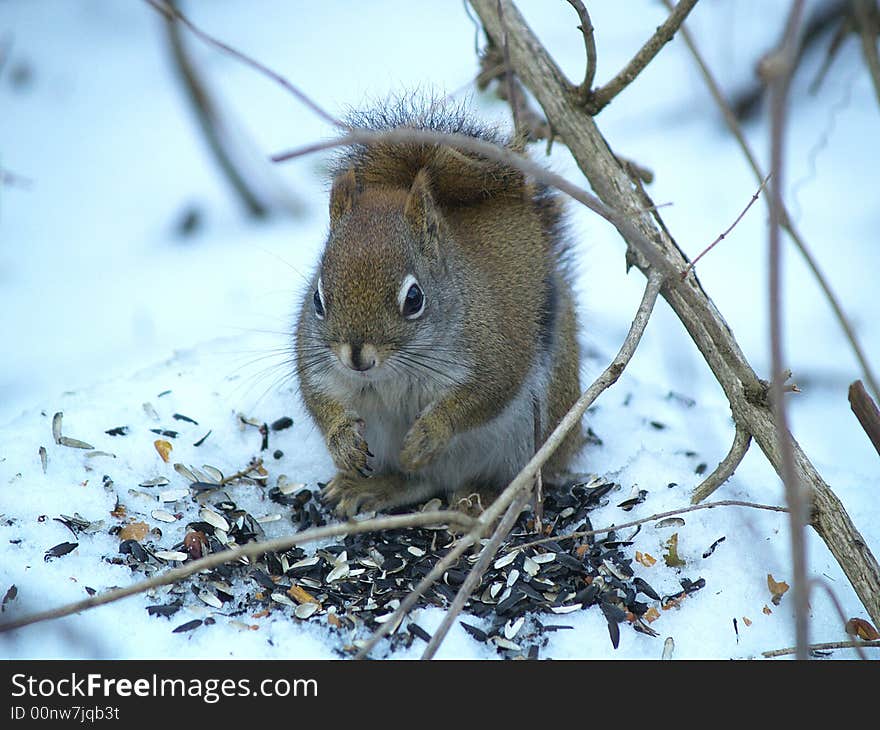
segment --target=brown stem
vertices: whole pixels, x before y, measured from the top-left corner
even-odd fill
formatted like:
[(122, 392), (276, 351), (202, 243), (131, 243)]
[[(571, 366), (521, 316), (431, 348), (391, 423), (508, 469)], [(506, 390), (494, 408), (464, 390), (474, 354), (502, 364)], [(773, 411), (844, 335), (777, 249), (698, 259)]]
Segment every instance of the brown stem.
[(808, 659), (808, 611), (809, 589), (807, 575), (804, 527), (809, 521), (809, 497), (801, 480), (795, 470), (794, 456), (784, 396), (781, 276), (782, 265), (780, 248), (784, 167), (783, 158), (788, 105), (787, 98), (798, 48), (798, 39), (804, 0), (793, 0), (783, 37), (777, 49), (762, 61), (762, 71), (767, 80), (770, 93), (771, 198), (769, 236), (769, 305), (771, 368), (771, 401), (781, 454), (781, 476), (784, 484), (789, 513), (795, 611), (795, 630), (798, 660)]
[(880, 412), (877, 405), (865, 389), (861, 380), (856, 380), (849, 386), (848, 397), (852, 410), (877, 451), (880, 455)]

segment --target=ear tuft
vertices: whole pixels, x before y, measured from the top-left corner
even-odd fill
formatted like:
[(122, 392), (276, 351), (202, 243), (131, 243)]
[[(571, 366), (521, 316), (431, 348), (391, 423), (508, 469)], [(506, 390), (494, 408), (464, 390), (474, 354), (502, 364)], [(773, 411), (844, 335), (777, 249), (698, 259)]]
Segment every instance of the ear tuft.
[(349, 167), (347, 171), (336, 178), (333, 183), (330, 196), (330, 220), (331, 224), (335, 223), (337, 220), (349, 212), (353, 207), (360, 191), (353, 167)]
[(430, 180), (427, 171), (423, 168), (416, 175), (408, 195), (404, 210), (404, 216), (406, 220), (423, 243), (426, 253), (435, 255), (439, 253), (441, 218), (441, 213), (434, 202), (430, 189)]

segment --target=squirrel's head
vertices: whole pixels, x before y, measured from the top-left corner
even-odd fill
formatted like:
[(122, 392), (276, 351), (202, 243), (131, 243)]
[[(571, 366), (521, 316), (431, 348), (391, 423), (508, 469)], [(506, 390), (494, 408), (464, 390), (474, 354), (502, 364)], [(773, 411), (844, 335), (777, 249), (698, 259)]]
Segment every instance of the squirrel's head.
[[(420, 170), (409, 189), (370, 186), (362, 190), (352, 169), (335, 179), (330, 197), (330, 232), (316, 277), (304, 303), (301, 323), (308, 333), (308, 353), (350, 376), (369, 380), (410, 373), (422, 367), (436, 367), (430, 360), (438, 343), (448, 338), (445, 328), (454, 316), (449, 310), (455, 299), (441, 254), (447, 230), (440, 210), (432, 198), (428, 173)], [(335, 357), (326, 360), (328, 348)]]

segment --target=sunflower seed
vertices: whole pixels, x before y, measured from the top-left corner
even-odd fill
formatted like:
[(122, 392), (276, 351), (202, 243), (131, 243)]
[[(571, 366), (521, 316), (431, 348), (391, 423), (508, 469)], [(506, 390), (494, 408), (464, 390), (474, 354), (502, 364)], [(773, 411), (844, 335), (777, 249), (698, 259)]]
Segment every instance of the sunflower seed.
[(215, 467), (208, 465), (203, 465), (202, 468), (206, 475), (210, 477), (209, 481), (213, 481), (219, 484), (223, 481), (224, 477), (223, 473)]
[(139, 486), (144, 487), (149, 487), (164, 486), (169, 484), (169, 480), (165, 476), (160, 476), (140, 483)]
[(582, 604), (578, 603), (577, 604), (556, 606), (551, 606), (550, 609), (553, 613), (560, 614), (565, 614), (573, 612), (578, 610), (582, 608)]
[(316, 613), (321, 608), (318, 604), (309, 602), (298, 605), (295, 607), (294, 612), (295, 616), (300, 619), (307, 619)]
[(59, 444), (67, 447), (87, 450), (94, 449), (94, 446), (83, 441), (77, 439), (64, 436), (60, 436), (58, 440)]
[(506, 639), (511, 640), (515, 637), (522, 627), (526, 618), (522, 616), (515, 620), (512, 619), (507, 622), (504, 627), (504, 635)]
[(63, 412), (57, 412), (53, 415), (52, 424), (52, 432), (53, 438), (57, 445), (60, 442), (62, 431), (62, 426)]
[(513, 551), (497, 559), (494, 563), (493, 566), (496, 570), (504, 567), (514, 562), (517, 556), (518, 551)]
[(335, 581), (340, 580), (348, 576), (349, 572), (349, 567), (347, 563), (342, 563), (333, 568), (327, 576), (326, 581), (327, 583), (331, 583)]
[(200, 518), (217, 529), (228, 532), (230, 528), (226, 519), (221, 515), (215, 511), (207, 507), (203, 507), (199, 512)]
[(676, 527), (685, 525), (685, 520), (679, 517), (671, 517), (660, 520), (654, 524), (654, 527), (659, 529), (669, 527)]
[(260, 524), (265, 524), (275, 522), (280, 520), (282, 516), (277, 513), (257, 517), (254, 519)]
[(164, 551), (159, 551), (154, 554), (155, 557), (164, 560), (171, 561), (184, 562), (189, 556), (185, 553), (177, 551), (172, 551), (162, 550)]
[[(271, 599), (276, 602), (288, 606), (297, 606), (294, 601), (289, 598), (285, 593), (271, 593)], [(300, 604), (303, 605), (317, 605), (315, 604)]]
[(540, 569), (540, 565), (530, 557), (526, 556), (524, 559), (523, 570), (530, 576), (534, 576), (538, 573)]
[(673, 637), (670, 636), (665, 639), (662, 653), (661, 660), (670, 660), (673, 654), (675, 646)]
[(198, 480), (194, 474), (182, 463), (176, 463), (172, 466), (176, 472), (191, 482), (197, 482)]
[(197, 594), (199, 599), (211, 607), (219, 609), (222, 608), (222, 603), (218, 597), (210, 591), (202, 590)]
[(176, 516), (165, 510), (160, 509), (156, 509), (151, 512), (152, 518), (162, 522), (171, 523), (177, 521), (178, 518)]
[(38, 451), (40, 458), (42, 470), (45, 475), (47, 471), (47, 451), (44, 446), (40, 446)]
[(164, 503), (177, 501), (189, 497), (190, 495), (189, 489), (177, 489), (173, 490), (168, 490), (160, 493), (159, 497), (159, 501)]
[(540, 565), (547, 563), (552, 562), (556, 559), (556, 555), (553, 551), (548, 553), (539, 554), (532, 556), (531, 560)]
[(499, 648), (512, 651), (518, 651), (522, 650), (520, 645), (499, 636), (494, 636), (489, 640), (493, 643)]
[(516, 569), (512, 569), (509, 573), (507, 577), (506, 584), (509, 588), (513, 586), (520, 577), (520, 571)]
[(146, 402), (141, 405), (144, 411), (152, 420), (159, 421), (160, 419), (159, 415), (155, 410), (151, 403)]

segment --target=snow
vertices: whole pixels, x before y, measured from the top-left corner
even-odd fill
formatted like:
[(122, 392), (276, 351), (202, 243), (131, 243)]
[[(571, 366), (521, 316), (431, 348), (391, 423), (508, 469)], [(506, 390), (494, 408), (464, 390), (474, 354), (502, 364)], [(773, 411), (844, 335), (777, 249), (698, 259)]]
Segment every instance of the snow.
[[(286, 189), (302, 205), (299, 214), (259, 224), (246, 220), (215, 169), (171, 71), (158, 18), (144, 3), (6, 1), (2, 20), (13, 41), (0, 81), (0, 166), (33, 180), (29, 187), (0, 187), (0, 333), (5, 344), (0, 382), (0, 594), (15, 583), (19, 596), (6, 605), (0, 620), (83, 598), (85, 585), (100, 591), (138, 579), (126, 568), (100, 560), (117, 552), (119, 539), (107, 533), (117, 496), (134, 515), (162, 529), (161, 548), (178, 542), (197, 505), (178, 502), (187, 518), (169, 526), (149, 518), (158, 504), (139, 483), (164, 474), (175, 488), (186, 483), (153, 449), (155, 427), (179, 430), (170, 461), (235, 471), (259, 453), (259, 433), (238, 427), (238, 412), (267, 422), (289, 414), (295, 426), (271, 435), (283, 458), (266, 460), (270, 473), (313, 485), (331, 475), (331, 460), (298, 400), (287, 359), (302, 277), (313, 267), (327, 226), (322, 158), (310, 157), (274, 169), (257, 158), (333, 135), (331, 128), (276, 86), (223, 55), (192, 41), (194, 54), (276, 191)], [(666, 636), (674, 637), (674, 658), (750, 658), (793, 643), (792, 595), (772, 605), (766, 575), (791, 583), (787, 520), (781, 513), (722, 507), (685, 514), (685, 527), (643, 526), (631, 548), (659, 558), (653, 567), (634, 566), (661, 594), (678, 591), (678, 577), (704, 577), (707, 586), (655, 621), (656, 639), (622, 628), (620, 647), (612, 649), (601, 612), (591, 609), (556, 617), (571, 628), (550, 634), (542, 658), (659, 658)], [(225, 2), (188, 2), (189, 15), (205, 29), (285, 75), (332, 113), (407, 88), (459, 89), (474, 75), (473, 26), (460, 6), (383, 1), (355, 18), (348, 3)], [(701, 462), (711, 470), (728, 449), (733, 431), (727, 401), (673, 313), (661, 301), (632, 365), (587, 417), (604, 444), (586, 450), (578, 467), (619, 481), (623, 487), (590, 516), (597, 528), (686, 506)], [(787, 198), (799, 228), (841, 299), (875, 366), (880, 347), (872, 273), (878, 269), (876, 185), (878, 109), (855, 42), (849, 41), (817, 96), (804, 93), (820, 59), (812, 59), (796, 80), (788, 149)], [(638, 81), (601, 114), (599, 125), (613, 148), (656, 172), (650, 192), (678, 243), (693, 256), (735, 219), (757, 187), (736, 146), (729, 140), (681, 42), (672, 42)], [(0, 637), (0, 655), (11, 657), (142, 657), (333, 658), (353, 637), (276, 612), (251, 631), (192, 599), (171, 621), (146, 615), (155, 597), (138, 596)], [(792, 246), (786, 250), (786, 353), (803, 393), (790, 398), (794, 434), (842, 501), (874, 554), (880, 552), (880, 526), (872, 497), (880, 483), (877, 456), (849, 410), (845, 390), (859, 370), (825, 300)], [(643, 289), (641, 274), (624, 272), (621, 240), (605, 222), (572, 206), (578, 245), (585, 384), (607, 364), (625, 334)], [(725, 242), (699, 264), (698, 273), (759, 375), (768, 372), (766, 297), (766, 208), (760, 200)], [(726, 89), (748, 82), (755, 57), (774, 42), (785, 2), (758, 12), (742, 0), (696, 8), (689, 24)], [(617, 71), (663, 18), (659, 3), (641, 2), (636, 13), (612, 3), (595, 4), (600, 81)], [(519, 6), (571, 79), (582, 75), (583, 46), (569, 5), (530, 1)], [(753, 449), (717, 497), (782, 505), (781, 484), (758, 449)], [(831, 586), (847, 617), (868, 616), (822, 540), (809, 531), (809, 570)], [(46, 549), (74, 538), (55, 517), (77, 513), (106, 525), (67, 556), (44, 562)], [(823, 591), (811, 599), (810, 630), (813, 641), (845, 640), (836, 610)], [(437, 655), (442, 658), (495, 658), (456, 624)], [(258, 517), (281, 509), (254, 486), (230, 486), (230, 498)], [(53, 443), (50, 419), (63, 410), (63, 432), (116, 456), (94, 456)], [(564, 147), (556, 145), (546, 164), (585, 185)], [(175, 225), (190, 205), (199, 209), (203, 223), (191, 238), (175, 236)], [(675, 531), (686, 567), (681, 574), (663, 564), (664, 542)], [(216, 623), (185, 634), (171, 633), (176, 625), (214, 613)], [(648, 497), (628, 513), (616, 507), (636, 483)], [(746, 127), (761, 160), (766, 158), (766, 124)], [(473, 104), (487, 117), (507, 120), (501, 104), (477, 97)], [(413, 617), (430, 633), (440, 624), (443, 612), (430, 608)], [(33, 70), (29, 85), (13, 87), (10, 71), (24, 62)], [(268, 538), (288, 534), (284, 519), (265, 525)], [(109, 437), (106, 429), (129, 425), (129, 436)], [(418, 657), (417, 642), (394, 658)], [(173, 412), (193, 417), (199, 426), (173, 420)], [(147, 401), (161, 416), (157, 423), (141, 407)], [(707, 559), (702, 553), (722, 536), (726, 538)], [(36, 451), (49, 451), (45, 475)], [(696, 401), (690, 408), (670, 391)]]

